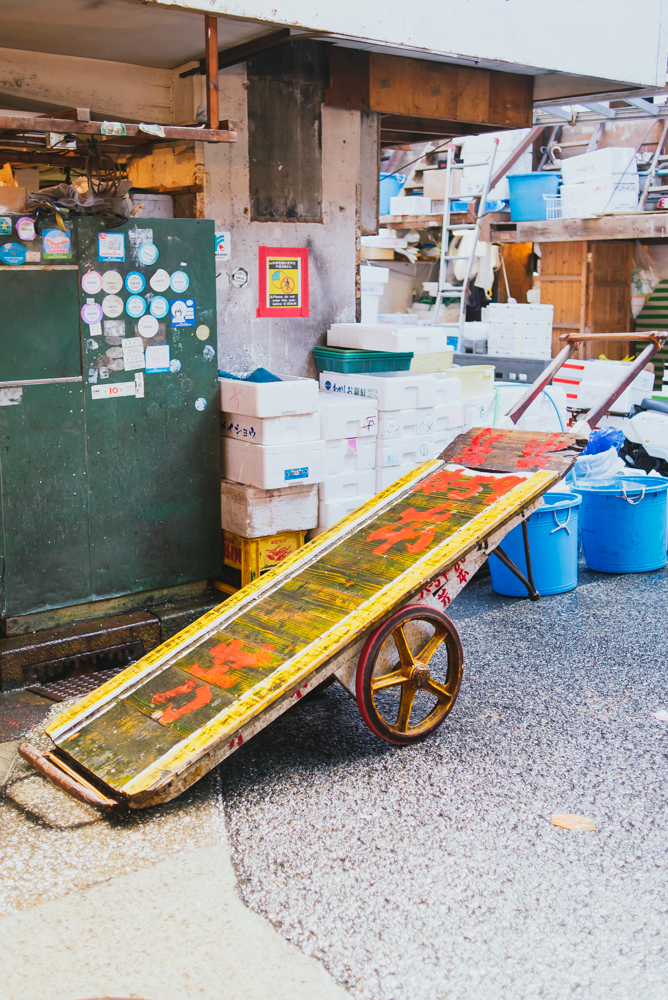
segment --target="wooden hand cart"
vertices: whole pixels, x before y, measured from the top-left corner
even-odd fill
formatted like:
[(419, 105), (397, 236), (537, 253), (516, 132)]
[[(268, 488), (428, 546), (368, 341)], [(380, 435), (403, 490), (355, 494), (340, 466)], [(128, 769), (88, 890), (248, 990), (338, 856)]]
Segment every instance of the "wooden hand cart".
[[(173, 799), (314, 688), (334, 677), (356, 698), (363, 721), (378, 737), (400, 746), (424, 739), (440, 726), (454, 705), (462, 679), (463, 650), (456, 628), (443, 611), (493, 550), (523, 579), (531, 596), (537, 599), (528, 558), (527, 581), (499, 547), (503, 537), (542, 504), (541, 496), (573, 466), (588, 431), (655, 352), (666, 335), (649, 335), (649, 346), (602, 403), (577, 425), (585, 434), (523, 432), (511, 429), (475, 428), (455, 439), (438, 460), (424, 463), (264, 575), (58, 716), (47, 728), (55, 749), (46, 753), (24, 743), (19, 753), (53, 782), (79, 799), (98, 806), (141, 808)], [(512, 427), (582, 338), (571, 335), (565, 348), (506, 417)]]

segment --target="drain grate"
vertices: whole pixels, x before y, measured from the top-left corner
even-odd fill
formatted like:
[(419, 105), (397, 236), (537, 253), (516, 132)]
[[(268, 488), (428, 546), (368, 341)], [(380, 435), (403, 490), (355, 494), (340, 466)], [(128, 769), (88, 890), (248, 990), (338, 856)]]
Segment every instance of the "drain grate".
[(27, 689), (34, 693), (58, 702), (74, 697), (83, 697), (122, 671), (127, 664), (120, 666), (64, 678), (41, 685), (33, 686)]
[(37, 675), (34, 679), (42, 682), (30, 685), (27, 690), (55, 701), (61, 701), (74, 697), (83, 697), (119, 673), (142, 656), (144, 652), (142, 643), (139, 641), (123, 645), (52, 661), (31, 668)]

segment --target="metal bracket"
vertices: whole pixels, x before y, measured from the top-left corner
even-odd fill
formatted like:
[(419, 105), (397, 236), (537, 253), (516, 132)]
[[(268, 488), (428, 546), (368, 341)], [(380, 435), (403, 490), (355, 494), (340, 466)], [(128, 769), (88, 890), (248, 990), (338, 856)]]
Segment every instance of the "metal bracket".
[(526, 520), (522, 520), (522, 529), (527, 570), (527, 575), (526, 577), (499, 545), (494, 549), (494, 553), (500, 560), (524, 585), (527, 589), (530, 601), (536, 601), (540, 599), (540, 595), (534, 584), (532, 571), (527, 527)]

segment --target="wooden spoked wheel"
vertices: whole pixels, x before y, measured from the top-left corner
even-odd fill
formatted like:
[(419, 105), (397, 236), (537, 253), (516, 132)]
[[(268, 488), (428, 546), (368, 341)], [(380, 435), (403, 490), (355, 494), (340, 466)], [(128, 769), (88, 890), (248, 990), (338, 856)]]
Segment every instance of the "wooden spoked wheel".
[(369, 636), (359, 658), (356, 675), (356, 695), (359, 709), (365, 723), (377, 736), (393, 744), (406, 745), (423, 740), (440, 726), (454, 705), (460, 687), (464, 657), (461, 641), (453, 623), (443, 612), (423, 605), (410, 605), (392, 615)]

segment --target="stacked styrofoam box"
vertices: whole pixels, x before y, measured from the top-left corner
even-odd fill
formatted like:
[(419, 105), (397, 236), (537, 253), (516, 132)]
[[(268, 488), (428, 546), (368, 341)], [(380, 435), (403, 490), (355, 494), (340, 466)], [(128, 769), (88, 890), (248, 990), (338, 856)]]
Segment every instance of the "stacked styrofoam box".
[(441, 327), (391, 325), (387, 323), (369, 324), (350, 324), (338, 323), (332, 325), (327, 332), (327, 346), (360, 350), (383, 351), (395, 353), (412, 352), (446, 351), (448, 347), (447, 341), (448, 331)]
[(318, 385), (316, 380), (280, 375), (280, 381), (260, 383), (221, 378), (220, 385), (222, 415), (221, 426), (224, 475), (229, 480), (266, 490), (277, 489), (297, 484), (318, 484), (324, 477), (325, 447), (320, 435), (317, 411)]
[[(555, 384), (563, 386), (567, 396), (568, 406), (575, 409), (589, 409), (598, 403), (622, 377), (630, 366), (630, 362), (590, 359), (584, 360), (571, 359), (564, 364), (553, 380)], [(654, 380), (653, 372), (642, 370), (631, 383), (610, 407), (611, 412), (621, 414), (628, 413), (633, 405), (641, 405), (642, 399), (652, 395)]]
[(563, 184), (560, 190), (562, 218), (581, 218), (607, 212), (636, 212), (639, 193), (639, 181), (634, 147), (607, 147), (577, 156), (564, 159), (561, 166)]
[(318, 398), (320, 433), (325, 445), (325, 476), (319, 487), (319, 505), (318, 528), (323, 531), (372, 497), (375, 492), (376, 440), (378, 420), (377, 400), (358, 394), (341, 394), (321, 391)]
[(361, 313), (362, 323), (369, 324), (375, 324), (378, 320), (379, 303), (389, 279), (389, 268), (369, 265), (362, 265), (360, 269), (361, 293)]
[(390, 198), (390, 215), (426, 215), (430, 214), (432, 210), (431, 199), (423, 196), (411, 195), (413, 196), (396, 196)]
[[(464, 164), (460, 189), (461, 196), (472, 196), (482, 194), (489, 172), (489, 164), (494, 146), (494, 138), (499, 140), (493, 169), (498, 169), (528, 133), (527, 129), (495, 133), (487, 133), (475, 136), (468, 136), (463, 139), (461, 156)], [(532, 152), (530, 147), (519, 158), (493, 190), (489, 191), (489, 198), (504, 200), (509, 199), (508, 174), (530, 173), (532, 169)]]
[(343, 374), (323, 372), (320, 376), (320, 386), (326, 392), (340, 394), (345, 398), (358, 396), (376, 401), (378, 408), (378, 431), (376, 447), (376, 469), (375, 490), (380, 491), (424, 461), (432, 457), (435, 420), (435, 408), (439, 398), (439, 376), (412, 372), (393, 372), (373, 374)]
[(554, 309), (553, 305), (545, 304), (490, 303), (483, 311), (483, 320), (488, 329), (488, 354), (492, 356), (520, 357), (544, 359), (551, 357), (552, 330)]

